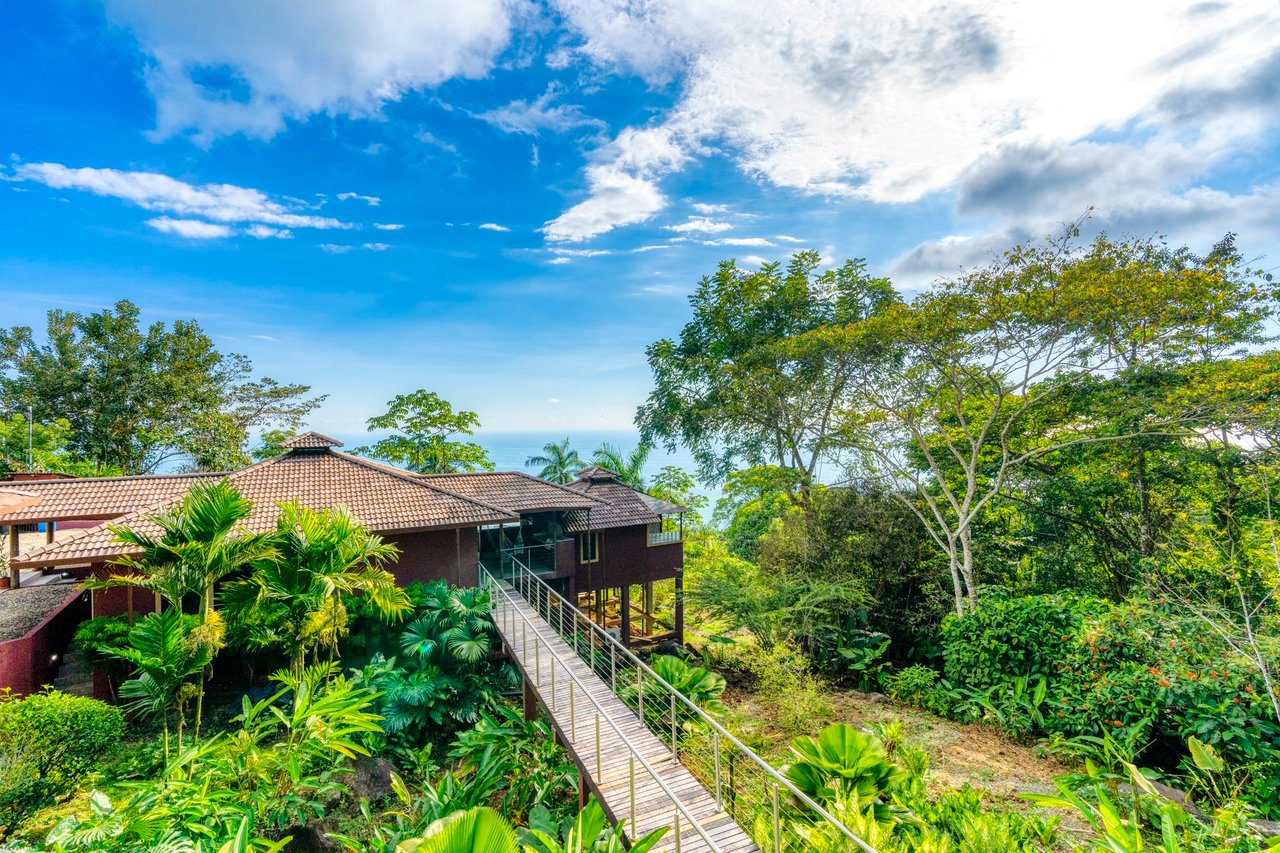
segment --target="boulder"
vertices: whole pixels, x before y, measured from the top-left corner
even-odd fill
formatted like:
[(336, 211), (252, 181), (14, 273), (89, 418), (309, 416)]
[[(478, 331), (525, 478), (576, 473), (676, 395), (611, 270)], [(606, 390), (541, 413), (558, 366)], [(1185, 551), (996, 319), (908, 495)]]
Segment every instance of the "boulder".
[(381, 757), (365, 757), (355, 761), (352, 766), (352, 774), (344, 781), (354, 798), (367, 800), (371, 803), (376, 803), (393, 794), (391, 781), (392, 775), (398, 771), (392, 763)]

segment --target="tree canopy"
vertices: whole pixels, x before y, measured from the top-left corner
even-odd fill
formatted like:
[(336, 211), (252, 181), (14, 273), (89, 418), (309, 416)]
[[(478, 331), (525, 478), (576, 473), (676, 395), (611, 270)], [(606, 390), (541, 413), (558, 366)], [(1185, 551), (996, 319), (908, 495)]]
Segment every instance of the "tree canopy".
[(242, 355), (221, 353), (196, 321), (156, 322), (143, 329), (138, 306), (121, 300), (113, 306), (92, 314), (50, 310), (42, 340), (27, 325), (0, 329), (0, 408), (12, 411), (31, 407), (35, 421), (46, 426), (62, 421), (69, 425), (64, 450), (72, 457), (89, 462), (100, 472), (117, 469), (126, 473), (146, 473), (176, 459), (197, 470), (229, 469), (248, 463), (247, 447), (250, 430), (263, 427), (300, 427), (303, 419), (326, 398), (309, 396), (310, 386), (280, 383), (268, 377), (254, 378), (251, 362)]
[(465, 410), (454, 410), (453, 406), (433, 392), (421, 388), (409, 394), (398, 395), (389, 402), (386, 413), (367, 419), (368, 431), (391, 430), (392, 434), (370, 445), (357, 448), (356, 453), (399, 465), (418, 473), (450, 473), (493, 469), (493, 465), (483, 447), (473, 442), (453, 440), (452, 436), (459, 435), (471, 436), (480, 423), (477, 413)]

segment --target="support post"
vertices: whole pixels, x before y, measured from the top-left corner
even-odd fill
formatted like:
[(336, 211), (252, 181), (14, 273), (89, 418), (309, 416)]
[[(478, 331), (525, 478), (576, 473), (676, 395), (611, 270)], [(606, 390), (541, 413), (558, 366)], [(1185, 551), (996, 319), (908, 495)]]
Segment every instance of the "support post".
[(631, 644), (631, 624), (630, 601), (630, 585), (623, 585), (621, 588), (621, 641), (624, 647), (630, 648)]
[(45, 540), (46, 544), (51, 544), (54, 542), (55, 534), (55, 521), (51, 520), (46, 522), (46, 535)]
[(674, 607), (674, 627), (677, 644), (684, 646), (684, 603), (683, 568), (676, 570), (674, 582), (675, 586)]
[(11, 581), (11, 588), (16, 589), (21, 587), (20, 570), (12, 564), (19, 554), (19, 537), (18, 526), (12, 523), (9, 527), (9, 570)]
[(580, 771), (578, 775), (578, 799), (580, 811), (586, 807), (590, 797), (590, 791), (587, 782), (586, 775)]
[(526, 722), (531, 722), (537, 719), (538, 713), (536, 695), (527, 676), (522, 679), (522, 703), (523, 717)]

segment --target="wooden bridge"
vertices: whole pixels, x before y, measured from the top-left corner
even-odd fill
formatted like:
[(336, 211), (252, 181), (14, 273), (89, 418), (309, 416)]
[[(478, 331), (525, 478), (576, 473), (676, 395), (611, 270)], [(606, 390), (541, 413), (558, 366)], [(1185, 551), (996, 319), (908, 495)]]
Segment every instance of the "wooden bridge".
[[(613, 638), (528, 570), (518, 566), (515, 574), (499, 581), (481, 566), (481, 581), (491, 592), (494, 619), (506, 649), (523, 675), (526, 716), (540, 706), (580, 772), (580, 798), (593, 793), (613, 822), (624, 821), (629, 840), (664, 827), (669, 828), (656, 850), (722, 853), (759, 853), (761, 846), (772, 853), (794, 848), (786, 830), (788, 820), (829, 821), (867, 853), (874, 851)], [(744, 826), (767, 836), (754, 839)]]

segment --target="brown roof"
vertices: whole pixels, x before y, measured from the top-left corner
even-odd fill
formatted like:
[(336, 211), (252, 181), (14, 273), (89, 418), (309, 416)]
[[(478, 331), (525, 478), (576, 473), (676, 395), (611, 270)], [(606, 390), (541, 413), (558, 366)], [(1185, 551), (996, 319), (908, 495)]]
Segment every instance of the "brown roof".
[(42, 496), (34, 493), (12, 489), (0, 489), (0, 512), (14, 512), (37, 504), (42, 501)]
[(49, 520), (99, 520), (119, 517), (185, 494), (193, 482), (224, 477), (224, 473), (189, 474), (71, 479), (58, 479), (0, 483), (0, 488), (14, 488), (22, 492), (38, 495), (41, 499), (40, 504), (24, 508), (0, 508), (0, 524), (27, 523)]
[[(255, 505), (244, 526), (252, 532), (264, 532), (275, 527), (279, 502), (295, 499), (307, 506), (319, 509), (344, 505), (372, 531), (383, 533), (452, 528), (518, 520), (518, 515), (499, 507), (455, 493), (416, 476), (340, 452), (311, 453), (296, 450), (226, 476)], [(21, 555), (16, 562), (24, 566), (41, 566), (100, 561), (128, 553), (108, 528), (101, 526), (73, 533)], [(159, 530), (147, 517), (181, 499), (181, 493), (120, 519), (116, 522), (151, 534)]]
[(660, 521), (660, 515), (652, 510), (641, 493), (629, 486), (614, 479), (587, 479), (568, 484), (567, 488), (588, 496), (598, 498), (607, 502), (588, 511), (576, 511), (569, 514), (565, 530), (570, 533), (654, 523)]
[(576, 476), (581, 480), (618, 480), (621, 476), (619, 473), (598, 465), (593, 465), (579, 471)]
[(427, 475), (422, 480), (444, 487), (453, 492), (498, 506), (515, 513), (587, 509), (603, 504), (601, 500), (566, 487), (517, 471)]
[(312, 449), (340, 447), (344, 446), (343, 441), (312, 431), (308, 431), (280, 443), (280, 447), (287, 449)]

